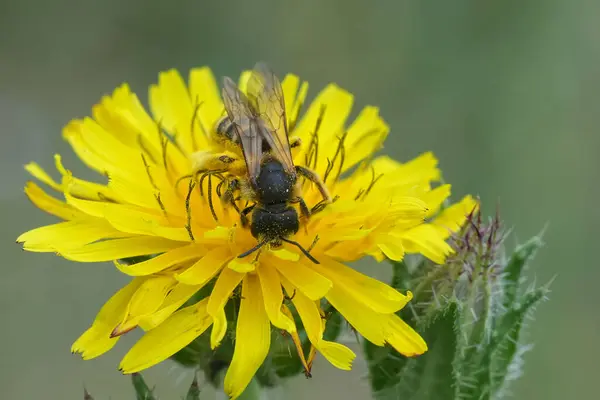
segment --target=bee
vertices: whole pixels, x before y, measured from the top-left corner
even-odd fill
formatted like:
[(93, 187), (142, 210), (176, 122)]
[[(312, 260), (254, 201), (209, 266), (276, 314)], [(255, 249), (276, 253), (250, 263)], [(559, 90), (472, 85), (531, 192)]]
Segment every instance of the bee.
[[(280, 81), (265, 63), (259, 63), (255, 66), (248, 83), (247, 95), (241, 92), (233, 81), (227, 77), (223, 81), (222, 95), (229, 122), (221, 122), (221, 134), (231, 142), (239, 144), (245, 163), (245, 174), (241, 176), (232, 175), (227, 180), (227, 189), (221, 196), (223, 201), (232, 205), (239, 211), (242, 225), (250, 228), (251, 233), (258, 241), (258, 245), (237, 256), (243, 258), (267, 245), (276, 248), (282, 246), (284, 242), (298, 247), (313, 263), (319, 263), (311, 254), (298, 243), (288, 238), (299, 230), (300, 224), (298, 212), (292, 204), (298, 204), (302, 215), (308, 219), (312, 213), (302, 197), (298, 177), (303, 177), (316, 184), (323, 198), (323, 204), (331, 203), (331, 198), (324, 184), (316, 173), (308, 168), (294, 165), (289, 137), (283, 92)], [(237, 207), (235, 193), (241, 193), (240, 199), (254, 203), (240, 211)]]

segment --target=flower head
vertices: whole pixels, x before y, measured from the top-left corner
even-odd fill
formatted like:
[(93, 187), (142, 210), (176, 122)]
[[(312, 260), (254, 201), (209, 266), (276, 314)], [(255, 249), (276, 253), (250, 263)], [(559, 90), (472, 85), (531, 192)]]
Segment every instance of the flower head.
[[(85, 164), (106, 177), (108, 183), (97, 183), (75, 178), (56, 155), (55, 162), (62, 179), (56, 181), (34, 162), (25, 169), (65, 199), (54, 198), (30, 181), (24, 191), (35, 205), (65, 221), (26, 232), (17, 239), (28, 251), (55, 252), (67, 259), (82, 262), (110, 261), (132, 280), (107, 301), (90, 327), (72, 346), (85, 360), (101, 355), (113, 347), (121, 335), (137, 327), (147, 331), (122, 360), (121, 368), (126, 374), (140, 371), (168, 358), (210, 328), (210, 346), (217, 348), (229, 330), (235, 331), (235, 349), (225, 380), (225, 391), (232, 397), (239, 396), (268, 354), (272, 327), (286, 331), (297, 339), (296, 314), (312, 345), (337, 368), (350, 369), (355, 354), (342, 344), (323, 340), (324, 324), (322, 305), (327, 301), (366, 339), (379, 346), (388, 344), (407, 357), (421, 354), (428, 349), (421, 337), (395, 314), (411, 300), (410, 292), (404, 294), (379, 281), (358, 272), (345, 264), (369, 255), (377, 259), (401, 260), (406, 253), (420, 253), (440, 264), (452, 250), (445, 240), (459, 228), (476, 203), (470, 196), (438, 213), (450, 193), (450, 185), (431, 186), (440, 176), (435, 157), (429, 152), (403, 165), (385, 156), (375, 157), (390, 130), (375, 107), (365, 107), (353, 122), (347, 123), (353, 100), (352, 94), (330, 83), (300, 116), (309, 85), (289, 73), (282, 82), (289, 134), (299, 139), (293, 162), (317, 172), (335, 201), (323, 207), (321, 190), (307, 179), (302, 185), (302, 196), (314, 215), (300, 219), (300, 230), (292, 237), (320, 263), (314, 263), (293, 245), (265, 249), (256, 257), (237, 257), (258, 244), (247, 227), (240, 224), (240, 213), (229, 203), (216, 200), (224, 189), (218, 174), (195, 175), (199, 158), (233, 151), (213, 137), (225, 109), (215, 80), (209, 68), (192, 69), (187, 85), (176, 71), (161, 72), (158, 83), (149, 89), (151, 117), (126, 84), (118, 88), (93, 108), (93, 117), (70, 122), (62, 134)], [(234, 328), (224, 311), (233, 295), (240, 304)], [(210, 288), (209, 294), (190, 306), (190, 299), (203, 288)], [(239, 88), (245, 92), (250, 73), (241, 74)], [(134, 264), (122, 260), (141, 256), (152, 256)]]

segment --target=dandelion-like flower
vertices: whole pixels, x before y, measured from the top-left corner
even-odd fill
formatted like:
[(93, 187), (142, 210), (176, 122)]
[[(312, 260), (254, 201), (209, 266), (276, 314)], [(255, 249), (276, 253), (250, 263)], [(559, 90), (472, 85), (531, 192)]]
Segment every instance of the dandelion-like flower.
[[(24, 191), (37, 207), (65, 221), (28, 231), (18, 238), (26, 251), (54, 252), (67, 259), (80, 262), (111, 262), (132, 280), (107, 301), (88, 330), (73, 345), (72, 350), (88, 360), (111, 350), (121, 335), (137, 327), (147, 332), (123, 358), (120, 368), (125, 374), (140, 371), (167, 359), (210, 328), (211, 348), (218, 347), (228, 331), (235, 331), (235, 348), (224, 382), (225, 392), (233, 398), (241, 394), (269, 352), (272, 327), (288, 332), (298, 342), (298, 320), (314, 348), (337, 368), (350, 369), (356, 354), (342, 344), (324, 340), (324, 304), (329, 303), (365, 338), (379, 347), (388, 344), (405, 356), (418, 356), (428, 349), (422, 338), (395, 314), (411, 300), (411, 292), (403, 293), (344, 264), (369, 255), (380, 261), (384, 259), (401, 260), (406, 253), (420, 253), (440, 264), (452, 250), (445, 240), (458, 230), (476, 203), (470, 196), (439, 212), (450, 193), (450, 185), (431, 185), (441, 178), (434, 155), (427, 153), (403, 165), (385, 156), (375, 157), (390, 130), (374, 106), (365, 107), (351, 124), (346, 125), (353, 101), (352, 95), (332, 83), (320, 92), (301, 117), (308, 85), (290, 73), (282, 81), (289, 134), (298, 139), (293, 162), (317, 172), (335, 201), (319, 207), (322, 191), (310, 181), (302, 182), (302, 195), (308, 206), (319, 212), (300, 220), (300, 229), (292, 237), (320, 263), (314, 263), (297, 247), (284, 243), (284, 247), (263, 248), (258, 256), (237, 257), (257, 245), (257, 240), (240, 221), (240, 213), (228, 203), (214, 200), (222, 189), (217, 174), (196, 178), (197, 155), (220, 154), (229, 150), (213, 139), (225, 109), (215, 80), (209, 68), (192, 69), (187, 85), (176, 71), (163, 72), (149, 93), (151, 117), (125, 83), (93, 108), (93, 118), (71, 121), (62, 133), (82, 161), (108, 179), (106, 184), (76, 179), (57, 154), (54, 161), (62, 179), (56, 181), (34, 162), (25, 167), (34, 177), (58, 193), (64, 200), (49, 195), (35, 183), (28, 182)], [(240, 303), (235, 322), (226, 316), (226, 305), (233, 296)], [(190, 306), (190, 299), (202, 289), (210, 288), (206, 296)], [(251, 73), (243, 73), (238, 83), (243, 93)], [(144, 256), (143, 260), (133, 263), (122, 260)]]

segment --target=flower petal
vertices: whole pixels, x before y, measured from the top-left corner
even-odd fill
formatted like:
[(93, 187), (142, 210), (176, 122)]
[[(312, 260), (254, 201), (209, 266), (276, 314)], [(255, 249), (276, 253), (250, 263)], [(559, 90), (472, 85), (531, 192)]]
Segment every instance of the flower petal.
[(189, 76), (189, 83), (190, 97), (194, 107), (198, 107), (196, 125), (194, 129), (196, 143), (192, 143), (197, 145), (197, 149), (207, 148), (208, 144), (206, 135), (212, 131), (216, 122), (224, 114), (224, 107), (221, 100), (219, 89), (211, 69), (206, 67), (192, 69)]
[(428, 350), (427, 344), (419, 334), (399, 317), (392, 313), (389, 317), (389, 324), (386, 333), (386, 342), (390, 344), (398, 352), (408, 357), (420, 355)]
[(271, 335), (270, 322), (265, 310), (258, 276), (246, 275), (243, 284), (241, 305), (237, 322), (235, 346), (233, 358), (224, 380), (224, 391), (233, 399), (237, 398), (244, 390), (266, 357), (269, 351)]
[(91, 359), (103, 354), (109, 350), (115, 345), (119, 338), (110, 336), (116, 325), (121, 321), (124, 315), (131, 297), (145, 280), (144, 278), (137, 278), (130, 281), (130, 283), (122, 288), (116, 293), (106, 302), (97, 315), (95, 320), (90, 328), (79, 337), (73, 344), (71, 350), (74, 353), (80, 353), (83, 359)]
[(387, 315), (376, 313), (362, 302), (362, 300), (357, 299), (354, 294), (349, 292), (338, 285), (335, 285), (328, 293), (326, 298), (359, 333), (372, 343), (378, 346), (384, 346), (386, 339), (386, 331), (388, 323)]
[(344, 144), (346, 149), (352, 149), (352, 151), (348, 151), (341, 169), (342, 173), (346, 171), (359, 162), (367, 158), (380, 149), (389, 131), (389, 127), (379, 115), (379, 110), (377, 107), (369, 106), (363, 109), (356, 119), (348, 129)]
[(444, 201), (451, 195), (451, 184), (445, 184), (423, 194), (421, 198), (427, 205), (428, 209), (426, 216), (430, 217), (436, 214), (442, 206)]
[(176, 275), (176, 279), (184, 283), (192, 285), (203, 285), (211, 279), (221, 270), (223, 266), (232, 256), (229, 247), (221, 246), (208, 251), (201, 259), (183, 272)]
[(133, 234), (141, 235), (160, 236), (170, 240), (186, 241), (190, 240), (189, 234), (182, 223), (180, 227), (175, 227), (163, 226), (158, 223), (165, 218), (159, 210), (154, 211), (133, 206), (126, 205), (107, 202), (84, 200), (78, 199), (66, 194), (67, 202), (87, 214), (106, 219), (112, 226), (121, 231)]
[(71, 206), (47, 194), (36, 184), (32, 182), (28, 182), (25, 187), (25, 193), (35, 206), (50, 214), (65, 220), (71, 220), (77, 218), (83, 218), (87, 217), (85, 214)]
[(198, 303), (189, 307), (184, 308), (176, 312), (161, 324), (148, 332), (134, 345), (121, 361), (120, 370), (127, 374), (134, 373), (143, 370), (159, 363), (177, 352), (190, 343), (197, 337), (201, 335), (212, 323), (212, 319), (206, 311), (207, 298)]
[(447, 255), (451, 254), (453, 250), (449, 244), (445, 242), (445, 235), (441, 234), (439, 227), (435, 227), (430, 224), (424, 224), (413, 228), (406, 232), (402, 236), (402, 242), (406, 252), (409, 253), (420, 253), (434, 262), (439, 264), (443, 264)]
[(379, 249), (385, 254), (385, 256), (394, 261), (401, 261), (403, 258), (405, 253), (401, 241), (396, 238), (392, 237), (391, 240), (385, 240), (378, 244)]
[(133, 264), (121, 264), (115, 261), (115, 266), (123, 273), (133, 276), (141, 276), (153, 274), (164, 270), (177, 264), (196, 259), (202, 257), (204, 247), (193, 242), (192, 244), (179, 247), (145, 261)]
[(107, 240), (99, 242), (95, 242), (75, 249), (62, 249), (57, 244), (58, 250), (64, 258), (74, 261), (85, 262), (91, 262), (110, 261), (118, 259), (161, 253), (181, 246), (182, 243), (169, 240), (163, 238), (155, 237), (141, 236), (137, 237)]
[(265, 308), (271, 322), (275, 326), (289, 332), (294, 332), (296, 329), (294, 322), (282, 313), (281, 308), (283, 301), (283, 293), (280, 279), (276, 269), (271, 265), (267, 263), (261, 263), (257, 269), (258, 274), (262, 290)]
[(278, 259), (270, 259), (269, 261), (276, 267), (280, 274), (286, 278), (292, 285), (304, 293), (310, 300), (317, 300), (324, 297), (332, 286), (332, 281), (300, 262), (295, 262), (293, 263)]
[(165, 299), (174, 286), (176, 282), (171, 276), (153, 276), (144, 281), (131, 298), (130, 302), (128, 303), (127, 310), (123, 319), (117, 327), (116, 326), (111, 336), (119, 336), (137, 327), (141, 319), (156, 312), (163, 303)]
[(227, 326), (227, 322), (224, 311), (224, 308), (232, 293), (242, 280), (245, 275), (228, 268), (224, 268), (220, 274), (211, 292), (207, 307), (207, 311), (214, 319), (211, 335), (211, 349), (217, 347), (226, 333)]
[(311, 267), (334, 282), (334, 286), (340, 286), (351, 293), (366, 306), (379, 313), (393, 313), (403, 308), (410, 299), (396, 290), (382, 282), (367, 276), (331, 259), (323, 259), (321, 265), (312, 265)]
[[(161, 121), (166, 130), (175, 135), (177, 141), (185, 152), (190, 153), (196, 150), (194, 144), (194, 140), (200, 138), (200, 133), (193, 139), (191, 129), (192, 125), (193, 107), (188, 90), (180, 74), (176, 70), (172, 69), (159, 74), (158, 84), (151, 86), (149, 93), (149, 101), (151, 110), (155, 120)], [(199, 127), (196, 132), (201, 132)]]
[[(322, 318), (316, 303), (301, 293), (294, 293), (292, 300), (299, 314), (308, 337), (311, 342), (323, 355), (331, 364), (338, 368), (345, 370), (350, 370), (353, 361), (356, 357), (355, 353), (345, 346), (334, 342), (326, 341), (322, 339), (324, 327)], [(287, 284), (286, 289), (289, 295), (289, 289)]]
[(337, 147), (338, 137), (344, 130), (344, 125), (352, 107), (353, 95), (334, 84), (330, 84), (325, 89), (320, 92), (311, 104), (306, 113), (299, 122), (292, 134), (299, 136), (303, 143), (307, 143), (297, 155), (296, 159), (303, 164), (306, 153), (309, 148), (318, 121), (323, 111), (323, 113), (318, 132), (319, 148), (322, 150), (318, 152), (316, 163), (316, 168), (312, 165), (306, 166), (313, 168), (319, 172), (324, 171), (327, 165), (327, 159), (332, 160)]
[(24, 244), (24, 249), (30, 251), (47, 251), (51, 252), (57, 250), (54, 246), (57, 242), (61, 248), (76, 248), (96, 241), (102, 239), (108, 239), (123, 238), (130, 235), (119, 231), (103, 220), (93, 218), (89, 218), (85, 220), (78, 220), (68, 221), (40, 227), (24, 233), (16, 241)]
[(143, 329), (147, 331), (154, 328), (159, 325), (176, 311), (198, 291), (203, 287), (200, 285), (188, 285), (181, 283), (177, 283), (167, 295), (163, 302), (157, 310), (151, 314), (141, 317), (138, 325)]
[(446, 208), (432, 221), (432, 225), (437, 227), (440, 234), (447, 238), (451, 232), (457, 232), (462, 227), (468, 216), (476, 210), (478, 206), (478, 202), (471, 196), (469, 195), (464, 197), (461, 201)]
[(36, 163), (31, 161), (30, 163), (26, 164), (24, 168), (28, 172), (34, 177), (45, 184), (49, 186), (53, 189), (57, 191), (62, 193), (62, 189), (61, 185), (48, 175), (47, 172)]

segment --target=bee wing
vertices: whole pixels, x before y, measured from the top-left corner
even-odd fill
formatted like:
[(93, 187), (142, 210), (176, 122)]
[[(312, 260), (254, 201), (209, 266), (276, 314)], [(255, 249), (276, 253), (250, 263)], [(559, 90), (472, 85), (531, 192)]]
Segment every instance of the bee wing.
[(263, 127), (260, 131), (265, 141), (269, 144), (273, 156), (281, 162), (287, 172), (291, 174), (296, 174), (289, 143), (287, 121), (283, 91), (279, 80), (268, 66), (263, 63), (258, 63), (253, 70), (247, 85), (248, 98), (251, 105), (262, 122)]
[(253, 111), (248, 99), (238, 88), (236, 84), (229, 78), (225, 76), (223, 84), (222, 95), (226, 111), (231, 121), (238, 136), (247, 167), (250, 180), (254, 182), (260, 171), (260, 164), (262, 156), (262, 138), (256, 115)]

